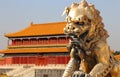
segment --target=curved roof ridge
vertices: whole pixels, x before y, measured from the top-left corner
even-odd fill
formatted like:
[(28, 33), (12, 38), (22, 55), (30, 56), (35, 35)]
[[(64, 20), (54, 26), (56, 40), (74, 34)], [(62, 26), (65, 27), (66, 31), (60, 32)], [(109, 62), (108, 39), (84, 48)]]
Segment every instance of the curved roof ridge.
[(54, 22), (42, 23), (38, 24), (40, 23), (35, 23), (31, 22), (30, 25), (30, 26), (41, 25), (49, 25), (47, 24), (51, 25), (56, 24), (62, 24), (67, 22)]
[(63, 34), (64, 33), (63, 30), (64, 26), (65, 28), (66, 22), (57, 22), (47, 23), (37, 24), (33, 24), (31, 21), (31, 24), (27, 27), (19, 31), (11, 33), (6, 34), (3, 36), (10, 37), (21, 37), (34, 36), (47, 35)]

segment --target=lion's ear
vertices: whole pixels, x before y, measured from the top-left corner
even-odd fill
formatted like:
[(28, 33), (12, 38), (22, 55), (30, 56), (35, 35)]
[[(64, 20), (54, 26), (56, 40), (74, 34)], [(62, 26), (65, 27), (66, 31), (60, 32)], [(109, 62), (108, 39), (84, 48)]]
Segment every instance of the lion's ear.
[(68, 16), (70, 9), (70, 7), (66, 7), (62, 14), (62, 16), (65, 15), (65, 12)]

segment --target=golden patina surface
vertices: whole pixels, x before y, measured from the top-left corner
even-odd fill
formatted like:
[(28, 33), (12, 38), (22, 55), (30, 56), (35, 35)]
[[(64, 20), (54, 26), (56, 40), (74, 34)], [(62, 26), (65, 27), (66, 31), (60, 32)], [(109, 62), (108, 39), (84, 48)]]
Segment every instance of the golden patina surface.
[(104, 28), (104, 25), (102, 21), (102, 17), (100, 16), (100, 12), (96, 9), (95, 8), (93, 4), (88, 3), (84, 0), (79, 3), (73, 3), (70, 7), (66, 7), (64, 13), (68, 14), (67, 15), (66, 19), (67, 23), (66, 27), (64, 29), (64, 33), (68, 35), (71, 39), (68, 46), (68, 51), (69, 49), (71, 58), (66, 68), (62, 77), (71, 77), (69, 76), (76, 77), (113, 77), (120, 77), (120, 63), (113, 55), (107, 42), (107, 39), (109, 36), (107, 32)]

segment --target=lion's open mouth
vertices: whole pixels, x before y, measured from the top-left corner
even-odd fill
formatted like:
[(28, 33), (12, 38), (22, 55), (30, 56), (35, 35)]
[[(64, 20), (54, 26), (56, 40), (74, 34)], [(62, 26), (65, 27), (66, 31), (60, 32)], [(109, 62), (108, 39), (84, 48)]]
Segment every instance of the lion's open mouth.
[(64, 33), (70, 36), (72, 35), (73, 37), (73, 35), (79, 37), (83, 36), (87, 34), (89, 29), (90, 29), (90, 24), (86, 24), (83, 22), (70, 22), (72, 23), (68, 23), (64, 29)]
[(78, 36), (77, 34), (81, 33), (80, 32), (76, 33), (73, 33), (65, 34), (71, 38), (69, 39), (76, 38), (82, 38), (82, 39), (86, 37), (88, 35), (89, 31), (88, 29), (87, 31), (86, 31), (80, 35)]

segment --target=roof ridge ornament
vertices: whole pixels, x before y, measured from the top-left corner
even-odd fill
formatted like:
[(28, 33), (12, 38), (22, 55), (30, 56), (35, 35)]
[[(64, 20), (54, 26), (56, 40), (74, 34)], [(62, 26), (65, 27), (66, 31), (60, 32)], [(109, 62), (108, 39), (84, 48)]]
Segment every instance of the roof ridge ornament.
[(30, 25), (31, 27), (33, 24), (33, 22), (31, 22)]

